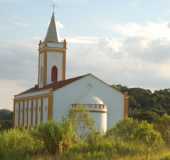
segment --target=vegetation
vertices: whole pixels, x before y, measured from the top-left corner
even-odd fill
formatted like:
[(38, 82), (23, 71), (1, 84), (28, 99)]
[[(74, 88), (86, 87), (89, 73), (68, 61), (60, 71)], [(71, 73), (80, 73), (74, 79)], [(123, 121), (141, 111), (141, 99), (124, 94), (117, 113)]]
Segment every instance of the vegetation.
[[(155, 123), (151, 124), (146, 121), (140, 121), (130, 118), (126, 120), (121, 121), (115, 126), (109, 130), (105, 135), (101, 135), (101, 134), (95, 131), (93, 127), (89, 127), (90, 119), (87, 112), (83, 113), (81, 109), (81, 113), (77, 113), (82, 116), (76, 116), (75, 112), (70, 115), (74, 115), (74, 118), (71, 116), (59, 123), (58, 122), (50, 121), (46, 124), (42, 124), (35, 128), (27, 130), (25, 129), (12, 129), (4, 131), (0, 133), (0, 159), (3, 160), (11, 160), (9, 159), (18, 160), (24, 159), (29, 160), (51, 160), (55, 159), (62, 160), (111, 160), (113, 159), (120, 160), (126, 159), (137, 160), (169, 160), (170, 150), (168, 139), (169, 128), (164, 128), (169, 124), (169, 120), (170, 116), (164, 116), (156, 121)], [(90, 130), (90, 132), (86, 133), (86, 138), (82, 137), (76, 130), (82, 124), (81, 121), (89, 125), (84, 125), (84, 129)], [(82, 118), (83, 114), (86, 117)], [(74, 123), (79, 122), (76, 124)]]
[(170, 115), (170, 89), (159, 90), (152, 92), (152, 91), (148, 89), (136, 88), (129, 88), (125, 86), (117, 85), (113, 85), (113, 87), (124, 93), (124, 92), (128, 92), (129, 98), (129, 116), (139, 120), (146, 120), (151, 123), (153, 122), (163, 115)]
[(62, 122), (58, 122), (50, 121), (46, 124), (42, 124), (32, 129), (10, 129), (12, 125), (11, 121), (12, 117), (12, 113), (4, 110), (0, 113), (0, 160), (51, 160), (55, 159), (62, 160), (113, 160), (111, 159), (120, 160), (170, 160), (170, 90), (168, 89), (152, 92), (151, 91), (138, 88), (129, 88), (117, 85), (116, 88), (123, 92), (128, 92), (129, 96), (129, 114), (131, 118), (121, 121), (115, 126), (109, 130), (108, 130), (106, 134), (102, 135), (96, 131), (93, 121), (86, 110), (82, 107), (74, 108)]
[(12, 112), (8, 110), (3, 109), (1, 110), (0, 111), (0, 131), (3, 130), (8, 129), (12, 127)]

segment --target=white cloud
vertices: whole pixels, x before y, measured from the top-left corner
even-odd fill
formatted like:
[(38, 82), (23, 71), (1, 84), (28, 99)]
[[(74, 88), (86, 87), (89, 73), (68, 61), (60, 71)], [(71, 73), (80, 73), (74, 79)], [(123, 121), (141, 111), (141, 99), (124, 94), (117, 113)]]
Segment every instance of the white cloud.
[[(161, 23), (155, 24), (151, 23), (140, 25), (142, 24), (133, 24), (118, 25), (113, 25), (113, 33), (119, 33), (119, 37), (108, 38), (76, 36), (67, 38), (69, 45), (67, 57), (67, 70), (68, 76), (75, 76), (87, 73), (92, 73), (96, 75), (100, 78), (112, 84), (120, 83), (121, 84), (131, 86), (139, 86), (153, 89), (170, 87), (170, 76), (169, 72), (170, 68), (170, 41), (169, 37), (170, 35), (168, 23)], [(0, 44), (0, 87), (2, 88), (0, 91), (0, 95), (3, 100), (1, 103), (2, 107), (11, 106), (12, 101), (9, 102), (13, 94), (16, 94), (25, 88), (34, 84), (37, 77), (37, 44), (37, 36), (30, 42), (20, 42), (13, 44), (4, 42)]]
[(60, 21), (56, 20), (56, 26), (59, 30), (60, 29), (64, 28), (64, 26)]
[(8, 80), (0, 80), (0, 98), (1, 96), (0, 105), (0, 109), (3, 109), (4, 108), (12, 110), (13, 106), (13, 99), (14, 95), (15, 95), (23, 91), (23, 90), (27, 87), (23, 85), (22, 81)]
[(87, 37), (83, 36), (75, 36), (73, 37), (69, 37), (65, 38), (67, 39), (69, 43), (82, 44), (96, 44), (98, 41), (98, 37), (91, 37), (85, 36)]
[(124, 24), (116, 24), (112, 27), (112, 31), (118, 33), (122, 36), (127, 37), (140, 37), (144, 39), (166, 39), (170, 40), (170, 30), (169, 23), (167, 22), (158, 23), (150, 22), (143, 24), (132, 23), (134, 22), (130, 23)]

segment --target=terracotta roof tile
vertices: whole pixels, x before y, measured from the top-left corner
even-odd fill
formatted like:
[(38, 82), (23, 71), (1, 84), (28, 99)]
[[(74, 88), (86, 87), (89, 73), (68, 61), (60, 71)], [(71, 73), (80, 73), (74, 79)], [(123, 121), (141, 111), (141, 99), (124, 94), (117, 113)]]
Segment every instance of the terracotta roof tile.
[(51, 89), (56, 90), (65, 86), (84, 77), (88, 75), (86, 74), (87, 75), (83, 75), (78, 77), (71, 78), (66, 80), (58, 81), (55, 82), (47, 85), (42, 88), (39, 88), (38, 85), (35, 85), (34, 87), (27, 90), (17, 95), (18, 96), (24, 94), (35, 92), (44, 90), (49, 89)]

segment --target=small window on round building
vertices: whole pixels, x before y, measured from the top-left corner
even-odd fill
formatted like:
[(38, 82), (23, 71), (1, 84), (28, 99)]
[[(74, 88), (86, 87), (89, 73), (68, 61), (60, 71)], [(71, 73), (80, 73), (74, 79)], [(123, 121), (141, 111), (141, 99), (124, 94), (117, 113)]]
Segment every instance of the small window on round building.
[(58, 80), (58, 70), (56, 66), (53, 66), (51, 70), (51, 81), (53, 82)]

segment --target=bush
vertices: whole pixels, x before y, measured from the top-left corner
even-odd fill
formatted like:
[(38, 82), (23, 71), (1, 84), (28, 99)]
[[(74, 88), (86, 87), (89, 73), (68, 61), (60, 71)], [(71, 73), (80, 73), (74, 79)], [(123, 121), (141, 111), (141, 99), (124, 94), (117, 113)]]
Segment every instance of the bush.
[(160, 117), (155, 123), (155, 129), (160, 132), (163, 138), (166, 143), (166, 144), (170, 145), (170, 116), (165, 115), (165, 116)]
[(170, 155), (165, 155), (167, 156), (162, 157), (160, 160), (170, 160)]
[[(118, 145), (119, 148), (117, 149), (119, 153), (119, 149), (123, 153), (134, 153), (141, 149), (139, 148), (141, 147), (134, 149), (133, 146), (139, 146), (139, 145), (143, 146), (143, 150), (145, 151), (147, 157), (146, 158), (146, 159), (150, 159), (149, 158), (151, 151), (158, 149), (163, 143), (163, 140), (160, 133), (155, 130), (153, 125), (148, 123), (147, 121), (143, 121), (139, 122), (136, 120), (131, 119), (127, 119), (127, 120), (120, 121), (116, 126), (107, 132), (107, 137), (112, 137), (113, 139), (117, 139), (126, 143), (121, 146), (121, 144)], [(133, 142), (132, 146), (128, 145), (132, 143)], [(127, 142), (127, 147), (126, 145)]]
[(35, 133), (36, 137), (40, 140), (43, 141), (44, 145), (46, 149), (49, 153), (54, 154), (58, 151), (59, 153), (59, 146), (62, 139), (62, 128), (60, 124), (52, 121), (48, 122), (44, 124), (39, 125), (36, 130)]
[(67, 150), (73, 143), (76, 143), (76, 136), (71, 123), (70, 124), (67, 120), (61, 123), (59, 123), (52, 121), (50, 121), (37, 127), (35, 134), (38, 139), (42, 140), (47, 151), (52, 154), (59, 153), (63, 152), (63, 150)]
[(154, 122), (160, 117), (159, 114), (155, 113), (157, 112), (151, 111), (140, 111), (142, 112), (135, 113), (133, 116), (133, 118), (138, 120), (141, 121), (146, 121), (150, 123), (153, 123)]
[(126, 120), (120, 121), (115, 127), (110, 129), (110, 130), (107, 131), (106, 135), (109, 137), (115, 137), (119, 139), (119, 138), (125, 141), (129, 141), (134, 140), (134, 136), (136, 135), (134, 135), (139, 124), (140, 123), (136, 120), (131, 119), (133, 118), (129, 118)]
[(0, 158), (6, 160), (10, 159), (15, 160), (23, 159), (24, 158), (25, 160), (27, 156), (27, 159), (30, 155), (34, 154), (36, 150), (40, 147), (42, 147), (42, 144), (38, 141), (34, 139), (33, 138), (28, 131), (24, 130), (15, 129), (11, 129), (11, 130), (1, 133), (0, 138)]
[(163, 141), (163, 140), (160, 133), (155, 130), (154, 131), (154, 127), (153, 125), (148, 123), (145, 121), (143, 121), (143, 122), (139, 124), (136, 130), (135, 137), (135, 139), (139, 142), (144, 144), (148, 147), (149, 147), (153, 148), (151, 149), (159, 147), (161, 143), (162, 145)]
[(113, 148), (115, 153), (120, 156), (133, 155), (131, 156), (138, 154), (142, 152), (141, 148), (136, 144), (134, 143), (129, 143), (128, 141), (128, 143), (121, 140), (114, 140), (113, 144)]

